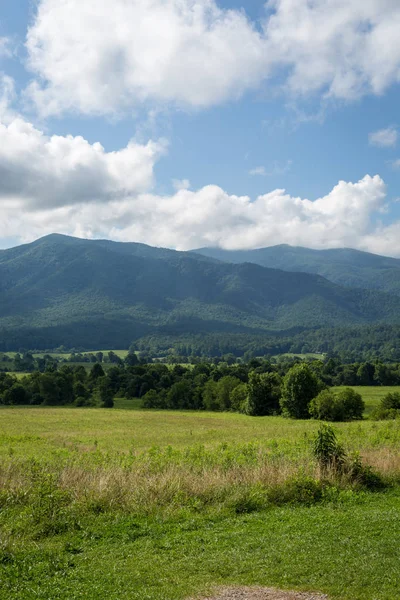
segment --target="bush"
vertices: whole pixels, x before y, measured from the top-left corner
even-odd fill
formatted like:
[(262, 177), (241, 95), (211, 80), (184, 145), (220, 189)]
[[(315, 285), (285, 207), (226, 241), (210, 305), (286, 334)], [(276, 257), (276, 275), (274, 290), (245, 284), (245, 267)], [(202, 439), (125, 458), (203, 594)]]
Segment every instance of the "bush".
[(393, 419), (400, 418), (400, 393), (396, 392), (390, 392), (383, 397), (379, 406), (372, 412), (371, 418), (375, 420), (388, 420)]
[(361, 419), (365, 408), (361, 395), (349, 387), (337, 393), (335, 393), (330, 390), (324, 390), (315, 398), (310, 402), (309, 411), (312, 417), (319, 420), (336, 421), (342, 421), (354, 419)]
[(314, 419), (330, 421), (335, 421), (342, 420), (341, 408), (338, 404), (336, 395), (330, 390), (323, 390), (310, 402), (309, 409), (310, 414)]
[(342, 420), (362, 419), (365, 408), (365, 404), (360, 394), (351, 388), (346, 388), (337, 393), (337, 398), (342, 407), (344, 419)]
[(337, 440), (334, 430), (329, 425), (322, 425), (316, 434), (313, 445), (313, 453), (317, 460), (322, 470), (324, 471), (330, 468), (336, 471), (341, 471), (346, 457), (344, 450)]
[(322, 471), (325, 472), (330, 468), (332, 473), (338, 476), (345, 476), (349, 482), (371, 490), (380, 489), (385, 486), (384, 482), (380, 476), (368, 465), (363, 464), (358, 454), (349, 457), (337, 440), (334, 430), (328, 425), (322, 425), (316, 435), (314, 442), (313, 451), (314, 455), (317, 459)]
[(381, 401), (381, 408), (384, 409), (392, 409), (399, 410), (400, 408), (400, 393), (398, 392), (389, 392), (389, 393), (385, 395)]

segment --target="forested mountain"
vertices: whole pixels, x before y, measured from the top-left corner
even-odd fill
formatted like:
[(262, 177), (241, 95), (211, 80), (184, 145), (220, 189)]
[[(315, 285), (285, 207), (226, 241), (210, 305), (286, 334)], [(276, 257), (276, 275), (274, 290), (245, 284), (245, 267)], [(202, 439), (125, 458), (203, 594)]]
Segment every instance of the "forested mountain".
[(400, 298), (370, 291), (346, 289), (336, 285), (319, 276), (264, 268), (254, 264), (228, 264), (194, 254), (154, 248), (140, 244), (84, 240), (52, 234), (33, 243), (0, 252), (0, 349), (54, 347), (60, 344), (90, 348), (127, 346), (132, 340), (151, 335), (175, 335), (205, 333), (231, 333), (258, 334), (263, 332), (315, 327), (377, 323), (400, 323)]
[(400, 295), (400, 259), (382, 256), (347, 248), (316, 250), (283, 244), (254, 250), (239, 250), (231, 251), (218, 248), (202, 248), (195, 251), (197, 253), (207, 257), (238, 264), (246, 262), (250, 262), (261, 266), (295, 272), (303, 272), (320, 275), (335, 283), (345, 286), (379, 290)]

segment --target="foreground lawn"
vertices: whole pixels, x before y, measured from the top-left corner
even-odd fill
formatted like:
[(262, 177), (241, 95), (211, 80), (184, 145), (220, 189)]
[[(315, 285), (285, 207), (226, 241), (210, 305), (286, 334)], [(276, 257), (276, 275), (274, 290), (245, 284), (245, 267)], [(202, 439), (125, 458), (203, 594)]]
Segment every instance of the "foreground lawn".
[(57, 598), (97, 600), (104, 598), (116, 600), (179, 600), (206, 592), (217, 584), (255, 584), (302, 590), (316, 590), (327, 593), (331, 599), (354, 600), (397, 600), (400, 596), (400, 498), (399, 493), (391, 492), (344, 498), (342, 503), (308, 507), (301, 506), (277, 508), (259, 513), (232, 516), (213, 514), (206, 516), (184, 513), (173, 519), (150, 518), (142, 519), (127, 515), (102, 514), (81, 520), (79, 530), (43, 539), (33, 540), (18, 538), (11, 544), (4, 541), (1, 556), (0, 597), (12, 600), (34, 598), (52, 600)]
[(400, 596), (400, 421), (339, 423), (334, 427), (347, 452), (360, 451), (362, 460), (384, 476), (389, 485), (372, 493), (355, 483), (330, 477), (324, 483), (312, 452), (312, 439), (320, 423), (271, 417), (256, 418), (230, 413), (151, 411), (127, 408), (127, 401), (118, 401), (115, 409), (29, 408), (1, 408), (0, 413), (0, 597), (9, 600), (43, 599), (182, 600), (204, 594), (218, 584), (264, 585), (329, 593), (329, 598), (345, 600), (397, 600)]

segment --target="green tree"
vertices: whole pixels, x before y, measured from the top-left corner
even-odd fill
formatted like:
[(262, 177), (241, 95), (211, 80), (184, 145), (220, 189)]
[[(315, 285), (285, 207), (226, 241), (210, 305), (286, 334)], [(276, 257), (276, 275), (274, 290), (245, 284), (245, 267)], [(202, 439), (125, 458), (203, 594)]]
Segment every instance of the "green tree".
[(231, 395), (234, 389), (240, 384), (240, 380), (234, 377), (228, 375), (223, 377), (217, 382), (216, 389), (216, 401), (220, 410), (229, 410), (231, 407)]
[(344, 420), (359, 419), (363, 419), (363, 413), (365, 409), (365, 404), (360, 394), (351, 388), (347, 388), (343, 390), (340, 390), (337, 394), (337, 400), (338, 404), (342, 407), (343, 418)]
[(306, 419), (310, 417), (309, 408), (309, 404), (313, 398), (317, 396), (322, 387), (322, 383), (311, 369), (308, 364), (300, 363), (291, 367), (284, 378), (283, 385), (283, 390), (282, 397), (280, 402), (282, 410), (285, 416), (301, 419)]
[(232, 390), (231, 395), (231, 404), (232, 410), (239, 412), (246, 412), (246, 408), (248, 393), (248, 385), (245, 383), (241, 383)]
[(258, 373), (254, 371), (249, 374), (248, 393), (247, 400), (245, 406), (245, 412), (250, 415), (257, 416), (277, 414), (280, 410), (279, 402), (281, 395), (281, 379), (277, 373)]
[(100, 403), (103, 408), (112, 408), (114, 405), (114, 393), (113, 389), (112, 384), (107, 376), (104, 376), (97, 379), (97, 392)]
[(330, 390), (322, 390), (316, 397), (312, 399), (309, 405), (309, 410), (310, 414), (314, 419), (330, 421), (343, 420), (343, 416), (340, 412), (340, 407), (337, 406), (337, 399), (335, 394)]

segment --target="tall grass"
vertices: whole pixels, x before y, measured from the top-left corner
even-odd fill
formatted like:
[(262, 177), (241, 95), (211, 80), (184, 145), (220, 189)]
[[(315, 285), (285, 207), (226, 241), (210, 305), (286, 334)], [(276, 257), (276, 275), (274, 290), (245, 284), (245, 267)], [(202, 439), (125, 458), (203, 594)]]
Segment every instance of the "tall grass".
[[(89, 451), (64, 455), (57, 453), (41, 461), (10, 456), (0, 462), (0, 505), (4, 508), (23, 508), (22, 528), (38, 526), (46, 531), (71, 527), (71, 521), (84, 513), (120, 511), (138, 515), (172, 514), (183, 510), (198, 511), (232, 511), (238, 513), (264, 509), (273, 504), (294, 503), (310, 503), (338, 496), (345, 490), (358, 490), (362, 488), (361, 482), (329, 470), (322, 473), (312, 454), (311, 445), (307, 442), (294, 448), (292, 453), (285, 453), (279, 449), (271, 449), (256, 443), (242, 444), (224, 444), (208, 449), (202, 445), (183, 449), (168, 447), (112, 455), (93, 449)], [(389, 482), (400, 481), (400, 452), (388, 453), (379, 448), (367, 452), (362, 458)]]

